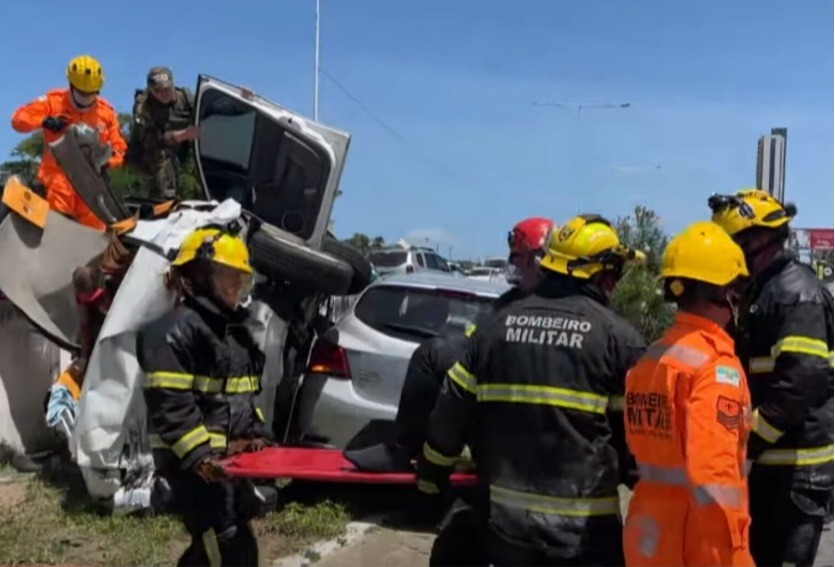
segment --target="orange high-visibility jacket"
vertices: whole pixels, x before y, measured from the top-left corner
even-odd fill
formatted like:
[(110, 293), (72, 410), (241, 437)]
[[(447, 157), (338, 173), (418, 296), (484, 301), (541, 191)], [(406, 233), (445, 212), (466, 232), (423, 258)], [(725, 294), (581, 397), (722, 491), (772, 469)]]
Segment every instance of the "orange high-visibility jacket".
[[(43, 120), (48, 117), (65, 117), (69, 123), (83, 123), (99, 130), (101, 142), (110, 143), (113, 150), (113, 155), (107, 164), (110, 168), (121, 166), (128, 146), (121, 133), (117, 114), (113, 108), (106, 100), (99, 96), (93, 107), (84, 111), (79, 111), (73, 104), (69, 88), (49, 91), (46, 95), (17, 109), (12, 118), (12, 126), (17, 132), (28, 133), (41, 129)], [(75, 218), (84, 224), (98, 228), (104, 228), (104, 223), (95, 217), (77, 193), (46, 145), (38, 173), (38, 179), (47, 190), (47, 199), (53, 209)], [(45, 145), (59, 139), (61, 134), (43, 130)]]
[(750, 424), (750, 401), (745, 374), (735, 353), (733, 340), (722, 328), (707, 319), (679, 311), (674, 324), (660, 340), (652, 345), (627, 376), (624, 418), (628, 445), (638, 464), (640, 478), (629, 507), (624, 540), (627, 565), (666, 566), (679, 565), (754, 566), (748, 547), (749, 517), (745, 465), (745, 450)]

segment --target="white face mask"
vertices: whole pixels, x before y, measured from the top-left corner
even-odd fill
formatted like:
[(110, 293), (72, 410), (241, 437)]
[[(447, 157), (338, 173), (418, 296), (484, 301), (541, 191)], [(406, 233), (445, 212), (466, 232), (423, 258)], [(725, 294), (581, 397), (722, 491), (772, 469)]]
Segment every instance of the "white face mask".
[(72, 98), (75, 105), (81, 111), (89, 110), (95, 103), (97, 98), (97, 93), (82, 93), (72, 88)]

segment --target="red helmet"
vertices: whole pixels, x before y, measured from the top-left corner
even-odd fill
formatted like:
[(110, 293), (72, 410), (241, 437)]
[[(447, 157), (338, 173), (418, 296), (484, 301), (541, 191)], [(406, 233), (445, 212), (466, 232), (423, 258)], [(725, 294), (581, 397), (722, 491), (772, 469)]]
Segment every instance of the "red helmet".
[(553, 221), (540, 217), (533, 217), (524, 220), (516, 224), (508, 234), (508, 244), (511, 255), (516, 254), (522, 254), (530, 252), (542, 252), (554, 226)]

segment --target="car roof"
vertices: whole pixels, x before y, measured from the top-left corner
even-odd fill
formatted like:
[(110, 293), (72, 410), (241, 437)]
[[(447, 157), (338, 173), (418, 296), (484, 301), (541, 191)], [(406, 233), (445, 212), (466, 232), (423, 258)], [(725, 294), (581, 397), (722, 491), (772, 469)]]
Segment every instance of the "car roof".
[(510, 285), (505, 281), (500, 280), (492, 281), (480, 281), (436, 271), (423, 271), (410, 274), (399, 273), (386, 276), (372, 284), (371, 287), (393, 285), (407, 287), (432, 288), (441, 288), (453, 291), (468, 292), (491, 297), (497, 297), (509, 289)]

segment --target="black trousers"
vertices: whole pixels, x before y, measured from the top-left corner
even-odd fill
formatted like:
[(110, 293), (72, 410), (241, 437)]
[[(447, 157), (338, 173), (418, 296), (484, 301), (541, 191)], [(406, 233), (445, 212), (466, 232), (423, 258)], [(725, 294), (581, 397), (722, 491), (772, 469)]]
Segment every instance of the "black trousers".
[(572, 557), (557, 557), (545, 549), (539, 549), (527, 547), (509, 541), (491, 529), (487, 543), (490, 563), (495, 567), (589, 567), (596, 566), (615, 567), (625, 565), (622, 548), (622, 540), (614, 537), (610, 545), (603, 545), (598, 548), (588, 550)]
[(487, 491), (477, 488), (478, 492), (468, 498), (457, 498), (437, 528), (438, 534), (433, 544), (429, 560), (429, 567), (486, 567), (490, 564), (485, 542), (488, 532), (487, 518), (484, 504), (481, 500), (486, 500)]
[(174, 510), (181, 518), (192, 539), (191, 544), (176, 564), (181, 567), (219, 567), (224, 566), (257, 567), (259, 563), (258, 544), (249, 522), (255, 515), (254, 508), (250, 503), (253, 496), (251, 482), (237, 480), (208, 483), (192, 472), (177, 472), (164, 475), (171, 488), (174, 501)]
[(779, 566), (789, 564), (799, 567), (812, 566), (820, 541), (824, 523), (827, 518), (832, 500), (832, 489), (820, 489), (802, 488), (794, 485), (790, 473), (781, 467), (754, 466), (749, 477), (750, 510), (752, 521), (750, 532), (750, 547), (755, 563), (760, 567)]

